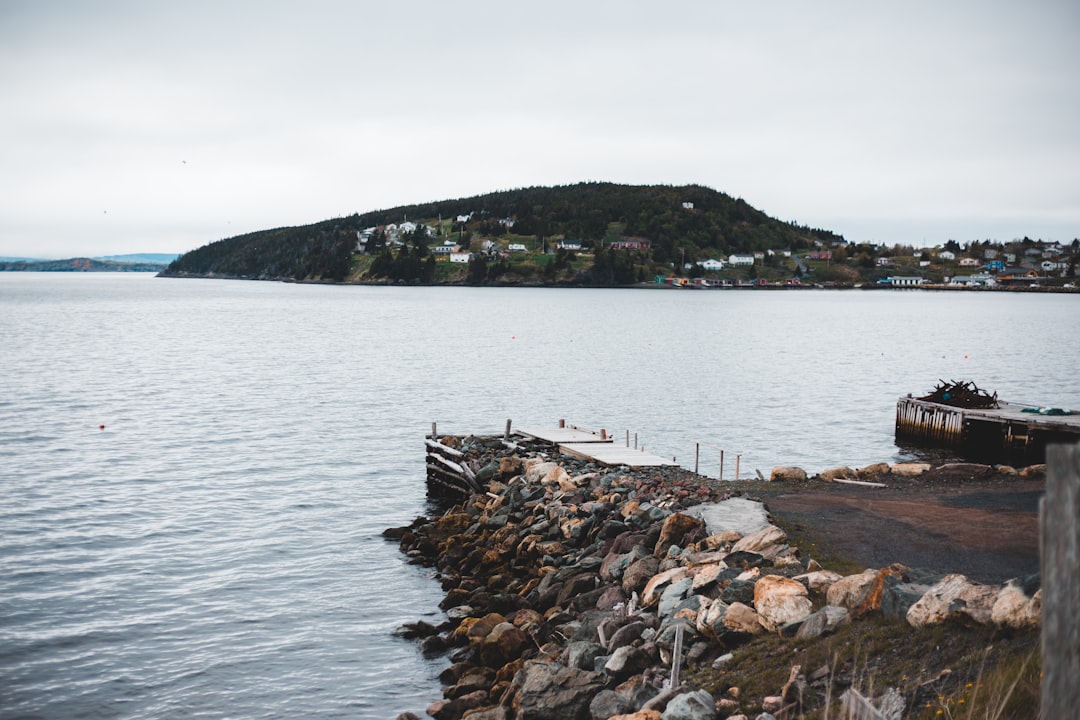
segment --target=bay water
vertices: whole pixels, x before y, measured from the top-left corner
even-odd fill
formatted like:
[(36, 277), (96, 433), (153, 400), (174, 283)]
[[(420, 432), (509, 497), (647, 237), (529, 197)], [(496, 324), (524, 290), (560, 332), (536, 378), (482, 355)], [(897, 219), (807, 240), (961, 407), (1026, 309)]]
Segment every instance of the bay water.
[(809, 470), (918, 458), (921, 451), (897, 447), (892, 439), (896, 397), (927, 392), (940, 380), (968, 379), (1008, 400), (1080, 409), (1080, 297), (1042, 294), (821, 291), (793, 292), (328, 286), (259, 282), (163, 279), (144, 274), (0, 273), (0, 718), (340, 717), (386, 718), (423, 708), (439, 696), (438, 674), (447, 661), (423, 658), (416, 645), (391, 634), (405, 621), (439, 619), (440, 586), (424, 569), (409, 565), (381, 532), (427, 512), (422, 439), (436, 421), (440, 433), (500, 433), (505, 426), (554, 426), (559, 419), (634, 439), (648, 450), (716, 476), (723, 449), (727, 479), (739, 454), (742, 475), (789, 463)]

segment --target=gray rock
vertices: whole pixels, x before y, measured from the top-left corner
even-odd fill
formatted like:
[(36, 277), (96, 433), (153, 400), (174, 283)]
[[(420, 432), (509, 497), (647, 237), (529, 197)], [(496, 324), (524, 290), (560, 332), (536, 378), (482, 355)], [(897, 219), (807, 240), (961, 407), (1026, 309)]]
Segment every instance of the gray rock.
[(661, 716), (662, 720), (713, 720), (717, 717), (714, 698), (707, 692), (703, 690), (678, 695), (670, 701)]
[(621, 647), (630, 645), (640, 638), (645, 628), (644, 622), (636, 621), (627, 624), (620, 628), (611, 636), (608, 646), (609, 651), (613, 652)]
[(594, 697), (604, 688), (605, 678), (602, 674), (582, 671), (552, 663), (534, 660), (528, 661), (515, 677), (514, 682), (518, 690), (513, 706), (517, 720), (584, 720), (590, 717), (589, 706)]
[(727, 605), (737, 602), (747, 605), (752, 605), (754, 597), (754, 582), (747, 580), (733, 580), (720, 592), (720, 599)]
[(604, 665), (604, 672), (619, 681), (623, 680), (644, 670), (649, 664), (649, 659), (641, 649), (633, 646), (624, 646), (615, 650)]
[(658, 573), (660, 561), (654, 556), (650, 555), (630, 564), (623, 573), (622, 582), (622, 587), (627, 596), (636, 591), (640, 594), (649, 580)]
[(633, 713), (637, 708), (631, 699), (610, 689), (605, 689), (595, 696), (589, 706), (590, 717), (594, 720), (605, 720), (616, 715)]
[(848, 613), (847, 609), (830, 606), (826, 606), (803, 619), (793, 636), (797, 639), (812, 639), (831, 632), (848, 618)]
[(599, 657), (605, 653), (604, 648), (596, 643), (588, 641), (576, 641), (568, 644), (567, 649), (567, 665), (572, 668), (580, 670), (593, 670), (596, 658)]
[(693, 577), (686, 577), (673, 583), (666, 588), (662, 594), (659, 601), (657, 613), (662, 619), (673, 614), (675, 607), (685, 599), (692, 589)]

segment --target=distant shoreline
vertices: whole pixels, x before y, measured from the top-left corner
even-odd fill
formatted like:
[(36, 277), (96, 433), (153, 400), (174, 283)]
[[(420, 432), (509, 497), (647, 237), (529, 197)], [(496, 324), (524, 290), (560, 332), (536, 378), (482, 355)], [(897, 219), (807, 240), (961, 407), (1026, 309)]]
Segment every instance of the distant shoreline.
[(705, 292), (722, 291), (810, 291), (817, 290), (910, 291), (981, 292), (1080, 294), (1080, 288), (1067, 288), (1059, 286), (959, 286), (936, 284), (925, 284), (917, 286), (895, 287), (881, 284), (841, 285), (812, 284), (790, 285), (777, 283), (764, 285), (750, 284), (715, 286), (675, 286), (652, 282), (618, 285), (551, 284), (537, 283), (497, 283), (473, 285), (462, 283), (431, 283), (380, 281), (361, 281), (339, 282), (324, 280), (281, 278), (263, 278), (220, 275), (167, 274), (159, 271), (158, 277), (173, 279), (189, 279), (257, 281), (302, 284), (348, 286), (431, 287), (516, 287), (562, 289), (632, 289)]

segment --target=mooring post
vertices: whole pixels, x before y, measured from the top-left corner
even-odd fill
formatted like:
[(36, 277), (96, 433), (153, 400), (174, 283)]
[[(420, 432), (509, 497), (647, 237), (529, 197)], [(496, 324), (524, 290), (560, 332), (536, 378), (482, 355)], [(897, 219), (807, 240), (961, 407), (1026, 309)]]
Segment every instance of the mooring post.
[(436, 422), (432, 422), (432, 428), (431, 435), (433, 440), (437, 440), (438, 439), (437, 432), (437, 424)]
[(1070, 717), (1080, 705), (1080, 630), (1080, 560), (1080, 444), (1058, 445), (1047, 447), (1046, 495), (1040, 500), (1040, 574), (1043, 592), (1041, 638), (1041, 718), (1046, 719)]
[(628, 428), (626, 431), (626, 447), (629, 448), (630, 446), (630, 436)]
[(724, 461), (724, 450), (720, 450), (720, 462), (719, 479), (721, 480), (723, 479)]
[(634, 448), (637, 449), (638, 447), (638, 433), (634, 432)]
[(736, 465), (735, 478), (736, 482), (739, 480), (741, 459), (741, 454), (737, 454), (736, 459)]
[(700, 443), (695, 443), (695, 459), (694, 470), (695, 474), (699, 474), (699, 461), (700, 447)]
[(504, 440), (509, 441), (511, 430), (511, 423), (512, 425), (511, 419), (507, 419), (506, 422), (504, 437)]

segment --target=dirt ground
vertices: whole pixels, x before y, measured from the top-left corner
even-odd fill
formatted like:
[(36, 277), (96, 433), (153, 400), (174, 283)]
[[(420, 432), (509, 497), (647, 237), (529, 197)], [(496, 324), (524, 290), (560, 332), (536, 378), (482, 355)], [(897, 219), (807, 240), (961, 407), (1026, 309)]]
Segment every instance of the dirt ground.
[(865, 567), (882, 567), (894, 562), (938, 573), (961, 573), (978, 582), (995, 583), (1039, 572), (1038, 503), (1046, 485), (1042, 474), (1027, 478), (1000, 473), (984, 466), (958, 465), (938, 468), (919, 478), (883, 478), (886, 489), (813, 481), (798, 484), (758, 483), (745, 494), (761, 499), (777, 522), (808, 541), (824, 556), (843, 558)]

